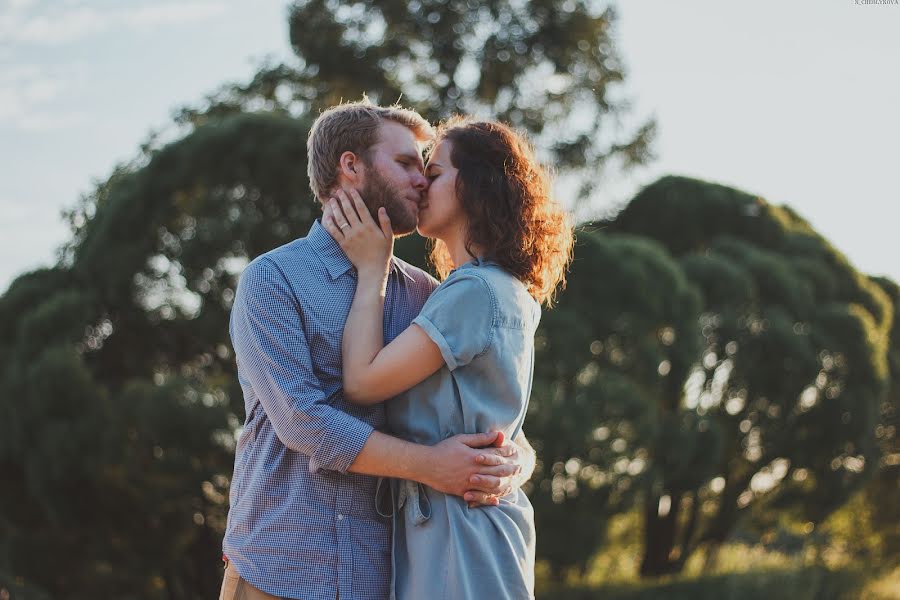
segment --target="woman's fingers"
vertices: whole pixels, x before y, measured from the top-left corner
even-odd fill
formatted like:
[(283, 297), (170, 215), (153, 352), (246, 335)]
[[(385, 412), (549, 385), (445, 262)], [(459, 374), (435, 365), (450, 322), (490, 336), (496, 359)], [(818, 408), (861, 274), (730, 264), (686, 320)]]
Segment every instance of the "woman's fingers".
[(321, 221), (322, 225), (335, 240), (341, 240), (343, 237), (343, 232), (336, 224), (334, 216), (334, 212), (331, 206), (331, 203), (325, 203), (323, 214)]
[(341, 207), (346, 218), (351, 227), (354, 227), (362, 223), (360, 216), (357, 212), (349, 195), (343, 190), (341, 189), (336, 191), (336, 194), (339, 199)]
[(336, 226), (342, 230), (342, 231), (350, 226), (350, 224), (336, 198), (331, 198), (329, 202), (333, 215), (333, 219)]
[[(379, 215), (377, 224), (369, 212), (356, 190), (336, 190), (327, 203), (328, 210), (323, 215), (323, 224), (332, 236), (341, 246), (348, 258), (359, 271), (368, 271), (383, 267), (386, 274), (393, 245), (393, 238), (390, 227), (390, 223), (386, 214)], [(496, 451), (496, 447), (489, 450)]]
[(379, 225), (380, 225), (382, 232), (386, 238), (393, 238), (393, 232), (389, 216), (387, 214), (385, 207), (380, 207), (378, 210)]
[[(378, 226), (386, 237), (392, 238), (394, 234), (390, 225), (390, 220), (384, 207), (380, 207), (378, 210), (377, 224), (373, 219), (369, 210), (359, 193), (356, 189), (352, 188), (346, 191), (341, 190), (342, 198), (345, 194), (350, 197), (353, 206), (362, 224), (367, 225)], [(342, 205), (346, 211), (346, 202)], [(352, 221), (350, 225), (355, 225)]]
[(363, 224), (375, 224), (368, 209), (360, 195), (356, 189), (350, 188), (349, 193), (350, 197), (357, 214), (359, 215), (360, 219)]

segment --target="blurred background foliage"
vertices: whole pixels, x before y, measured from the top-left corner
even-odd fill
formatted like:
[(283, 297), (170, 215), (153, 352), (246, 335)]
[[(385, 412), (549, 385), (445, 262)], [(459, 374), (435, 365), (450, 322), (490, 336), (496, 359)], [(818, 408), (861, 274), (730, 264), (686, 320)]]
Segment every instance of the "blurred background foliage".
[[(606, 4), (576, 0), (359, 2), (308, 0), (289, 6), (289, 33), (297, 59), (290, 64), (264, 64), (250, 82), (223, 86), (201, 104), (178, 109), (169, 131), (151, 135), (132, 160), (121, 165), (67, 213), (72, 233), (55, 267), (22, 274), (0, 299), (0, 423), (0, 586), (10, 598), (214, 598), (221, 580), (219, 560), (236, 435), (245, 415), (226, 326), (238, 276), (249, 259), (304, 234), (319, 213), (306, 181), (305, 136), (319, 109), (366, 94), (378, 103), (401, 100), (433, 121), (461, 112), (499, 118), (527, 131), (548, 163), (555, 166), (568, 204), (589, 203), (604, 178), (650, 161), (655, 123), (634, 121), (624, 90), (625, 71), (614, 45), (615, 11)], [(547, 598), (782, 598), (895, 597), (900, 586), (900, 452), (896, 436), (900, 366), (900, 289), (893, 281), (861, 274), (797, 213), (739, 190), (673, 175), (644, 188), (617, 215), (581, 224), (568, 288), (538, 329), (535, 383), (526, 429), (540, 460), (527, 489), (537, 514), (540, 592)], [(397, 244), (401, 256), (425, 268), (422, 239), (412, 235)]]

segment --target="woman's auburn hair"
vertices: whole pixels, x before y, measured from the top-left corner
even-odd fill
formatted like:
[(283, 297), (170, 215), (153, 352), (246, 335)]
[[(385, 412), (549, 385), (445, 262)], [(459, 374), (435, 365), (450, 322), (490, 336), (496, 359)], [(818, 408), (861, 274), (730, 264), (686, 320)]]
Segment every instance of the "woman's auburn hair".
[[(557, 290), (565, 287), (566, 271), (571, 261), (574, 242), (573, 227), (567, 214), (550, 195), (550, 177), (546, 169), (537, 161), (533, 149), (524, 136), (500, 122), (477, 121), (464, 117), (455, 117), (439, 125), (433, 150), (439, 141), (451, 142), (450, 159), (457, 170), (456, 193), (467, 219), (466, 250), (474, 256), (473, 247), (479, 247), (484, 258), (494, 261), (520, 280), (537, 302), (552, 306)], [(446, 245), (441, 240), (433, 240), (429, 258), (442, 281), (454, 267)]]

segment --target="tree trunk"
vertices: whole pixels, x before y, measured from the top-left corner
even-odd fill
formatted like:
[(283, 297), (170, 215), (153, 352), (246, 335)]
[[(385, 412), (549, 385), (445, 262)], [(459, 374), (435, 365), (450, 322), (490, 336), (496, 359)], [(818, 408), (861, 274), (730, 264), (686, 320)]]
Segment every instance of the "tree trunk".
[(745, 474), (735, 478), (726, 478), (726, 485), (719, 500), (719, 506), (716, 514), (704, 534), (704, 540), (721, 545), (727, 540), (737, 521), (741, 511), (737, 506), (737, 500), (741, 493), (749, 484), (753, 473)]
[(696, 528), (699, 509), (701, 503), (695, 490), (690, 496), (690, 513), (682, 535), (680, 546), (680, 550), (677, 559), (677, 573), (683, 569), (685, 563), (696, 547), (693, 542), (694, 535)]
[(713, 571), (717, 565), (719, 552), (721, 545), (719, 542), (712, 541), (708, 543), (706, 550), (706, 555), (705, 557), (703, 571), (708, 573)]
[(677, 560), (672, 560), (672, 555), (678, 531), (678, 512), (681, 507), (681, 493), (670, 493), (671, 501), (668, 513), (664, 515), (659, 515), (659, 504), (660, 496), (649, 493), (644, 505), (644, 554), (641, 565), (640, 571), (641, 577), (648, 577), (659, 576), (678, 572), (681, 566)]

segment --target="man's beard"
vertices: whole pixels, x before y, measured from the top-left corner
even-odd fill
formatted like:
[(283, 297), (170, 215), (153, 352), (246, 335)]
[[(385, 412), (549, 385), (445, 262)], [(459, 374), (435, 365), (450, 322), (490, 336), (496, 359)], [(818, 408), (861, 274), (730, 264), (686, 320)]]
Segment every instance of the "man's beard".
[(397, 190), (394, 186), (383, 178), (378, 171), (370, 167), (367, 171), (366, 183), (361, 193), (363, 200), (376, 223), (378, 223), (378, 209), (383, 206), (386, 210), (387, 214), (390, 219), (392, 229), (395, 235), (406, 235), (415, 230), (417, 223), (417, 214), (409, 208), (401, 192)]

